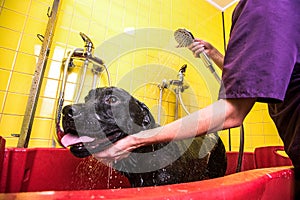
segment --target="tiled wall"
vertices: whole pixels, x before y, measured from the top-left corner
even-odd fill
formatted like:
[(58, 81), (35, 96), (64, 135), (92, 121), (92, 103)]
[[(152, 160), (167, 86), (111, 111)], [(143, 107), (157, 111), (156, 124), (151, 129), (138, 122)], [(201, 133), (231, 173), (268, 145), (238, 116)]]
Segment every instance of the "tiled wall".
[[(155, 41), (165, 42), (161, 35), (151, 39), (150, 44), (147, 48), (129, 49), (121, 54), (116, 53), (130, 45), (120, 41), (124, 35), (124, 30), (136, 30), (124, 36), (132, 37), (136, 34), (145, 33), (151, 28), (155, 28), (165, 33), (172, 32), (180, 27), (184, 27), (192, 31), (195, 36), (206, 39), (211, 42), (222, 51), (223, 47), (222, 18), (221, 12), (204, 0), (62, 0), (61, 4), (52, 45), (36, 113), (29, 147), (52, 147), (55, 130), (54, 120), (59, 89), (62, 60), (67, 56), (68, 51), (77, 47), (83, 48), (83, 42), (78, 32), (83, 32), (91, 38), (95, 47), (95, 53), (105, 61), (109, 70), (112, 84), (126, 89), (146, 104), (157, 119), (159, 90), (157, 86), (164, 79), (176, 79), (177, 72), (184, 63), (188, 65), (185, 79), (189, 87), (182, 95), (187, 108), (191, 112), (210, 104), (214, 99), (218, 91), (218, 86), (199, 59), (194, 59), (188, 51), (183, 49), (177, 50), (171, 40), (164, 48), (152, 48)], [(42, 42), (35, 35), (45, 33), (48, 20), (47, 13), (48, 7), (52, 6), (52, 0), (0, 0), (0, 102), (0, 133), (7, 141), (7, 146), (16, 146), (18, 139), (10, 135), (20, 131), (33, 76)], [(279, 137), (267, 113), (267, 106), (257, 103), (245, 122), (246, 139), (245, 143), (247, 151), (252, 151), (255, 146), (274, 145), (281, 144)], [(161, 124), (173, 121), (175, 114), (175, 96), (172, 89), (165, 89), (163, 95)], [(77, 73), (81, 65), (79, 61), (68, 77), (67, 91), (64, 103), (71, 103), (74, 96), (74, 89), (79, 78)], [(239, 128), (231, 129), (232, 141), (232, 150), (237, 150), (239, 146)], [(227, 39), (230, 25), (232, 6), (224, 12)], [(108, 85), (106, 74), (102, 72), (99, 86)], [(228, 149), (228, 131), (224, 131), (220, 133)], [(108, 42), (111, 46), (104, 50), (100, 48)], [(179, 111), (179, 117), (184, 116), (184, 112), (180, 106)], [(115, 53), (115, 54), (112, 60), (107, 58)]]

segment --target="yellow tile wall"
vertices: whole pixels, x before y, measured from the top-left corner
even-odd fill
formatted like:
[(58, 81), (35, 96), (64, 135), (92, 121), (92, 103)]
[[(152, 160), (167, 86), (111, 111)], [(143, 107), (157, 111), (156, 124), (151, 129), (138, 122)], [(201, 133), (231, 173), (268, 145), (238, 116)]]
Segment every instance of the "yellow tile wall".
[[(83, 48), (83, 42), (78, 33), (83, 32), (91, 38), (96, 49), (106, 41), (111, 41), (111, 47), (100, 53), (103, 59), (112, 53), (131, 44), (122, 43), (122, 47), (113, 39), (123, 34), (126, 28), (140, 30), (144, 28), (158, 28), (173, 31), (180, 27), (184, 27), (192, 31), (195, 36), (209, 41), (224, 53), (222, 13), (204, 0), (68, 0), (63, 0), (61, 4), (54, 36), (38, 103), (29, 147), (52, 147), (55, 131), (54, 121), (59, 89), (62, 60), (67, 56), (67, 52), (76, 47)], [(7, 146), (15, 147), (19, 139), (10, 135), (20, 132), (22, 122), (31, 84), (31, 80), (35, 70), (40, 48), (42, 44), (36, 35), (45, 33), (48, 19), (47, 14), (48, 7), (52, 7), (52, 0), (0, 0), (0, 116), (0, 134), (6, 138)], [(158, 85), (164, 79), (175, 79), (179, 68), (184, 64), (188, 64), (185, 80), (189, 86), (182, 96), (188, 110), (192, 112), (209, 104), (213, 101), (212, 96), (217, 94), (219, 87), (209, 87), (216, 84), (213, 78), (206, 78), (202, 61), (187, 59), (176, 53), (154, 48), (144, 48), (129, 51), (119, 55), (107, 64), (110, 72), (112, 84), (125, 88), (142, 101), (150, 108), (157, 120), (159, 90)], [(267, 105), (257, 103), (245, 121), (245, 151), (252, 151), (256, 146), (275, 145), (282, 145), (277, 132), (267, 113)], [(174, 120), (175, 112), (175, 95), (173, 89), (165, 89), (163, 94), (161, 124), (165, 124)], [(68, 77), (67, 92), (65, 96), (65, 104), (72, 103), (79, 75), (81, 63), (77, 63), (76, 67)], [(231, 16), (234, 6), (224, 11), (226, 34), (226, 39), (228, 40)], [(231, 130), (232, 142), (232, 150), (238, 150), (239, 144), (239, 127)], [(228, 150), (228, 131), (223, 131), (219, 132)], [(109, 85), (106, 75), (102, 73), (100, 86)], [(179, 117), (186, 115), (179, 105)]]

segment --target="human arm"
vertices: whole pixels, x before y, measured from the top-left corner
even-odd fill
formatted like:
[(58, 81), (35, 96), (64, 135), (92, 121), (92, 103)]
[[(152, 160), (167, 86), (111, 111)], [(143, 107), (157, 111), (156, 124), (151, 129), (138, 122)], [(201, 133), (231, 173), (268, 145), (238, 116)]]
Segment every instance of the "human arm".
[(207, 133), (234, 127), (240, 126), (247, 115), (255, 103), (255, 99), (249, 99), (221, 99), (212, 104), (189, 115), (164, 126), (148, 130), (142, 131), (136, 134), (128, 136), (116, 143), (104, 151), (94, 154), (95, 157), (100, 159), (115, 160), (121, 159), (128, 156), (131, 151), (139, 147), (149, 145), (156, 143), (166, 142), (199, 136)]
[(194, 39), (194, 42), (188, 47), (193, 53), (196, 58), (199, 58), (201, 53), (204, 51), (213, 61), (221, 70), (223, 70), (224, 58), (224, 57), (214, 46), (207, 42), (203, 40), (199, 39)]

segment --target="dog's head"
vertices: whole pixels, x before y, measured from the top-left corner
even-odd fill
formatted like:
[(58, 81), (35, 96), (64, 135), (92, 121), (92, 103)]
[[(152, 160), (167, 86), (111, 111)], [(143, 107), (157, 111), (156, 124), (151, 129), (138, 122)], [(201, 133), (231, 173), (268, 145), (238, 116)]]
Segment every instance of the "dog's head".
[(99, 152), (106, 148), (113, 143), (125, 137), (129, 134), (134, 134), (140, 131), (155, 127), (155, 121), (146, 105), (137, 100), (124, 90), (116, 87), (102, 87), (90, 91), (88, 95), (85, 98), (85, 103), (79, 104), (68, 105), (63, 108), (62, 115), (63, 113), (62, 122), (64, 134), (60, 142), (66, 147), (69, 146), (72, 153), (78, 157), (85, 157), (97, 152)]

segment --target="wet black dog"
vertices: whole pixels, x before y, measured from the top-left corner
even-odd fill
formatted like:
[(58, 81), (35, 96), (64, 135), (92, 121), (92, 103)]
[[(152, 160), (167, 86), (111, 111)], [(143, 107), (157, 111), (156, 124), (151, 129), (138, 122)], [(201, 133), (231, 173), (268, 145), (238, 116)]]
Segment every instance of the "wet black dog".
[[(86, 98), (84, 104), (77, 104), (65, 106), (63, 110), (63, 129), (66, 134), (62, 139), (63, 146), (69, 146), (72, 153), (78, 157), (85, 157), (97, 152), (101, 151), (113, 143), (125, 137), (129, 134), (134, 134), (140, 131), (154, 128), (158, 126), (146, 105), (131, 96), (129, 93), (122, 89), (114, 87), (104, 87), (91, 90)], [(141, 147), (133, 151), (128, 157), (113, 164), (113, 167), (124, 174), (129, 180), (133, 187), (161, 185), (188, 182), (201, 180), (224, 176), (227, 164), (225, 150), (224, 146), (220, 138), (215, 134), (209, 134), (205, 136), (190, 139)]]

